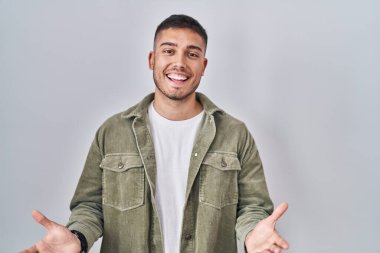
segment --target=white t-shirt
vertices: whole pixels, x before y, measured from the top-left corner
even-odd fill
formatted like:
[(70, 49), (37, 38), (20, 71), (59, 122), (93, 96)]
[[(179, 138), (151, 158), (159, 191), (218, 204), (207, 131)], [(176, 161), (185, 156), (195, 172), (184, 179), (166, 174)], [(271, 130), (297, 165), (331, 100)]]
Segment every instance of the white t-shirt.
[(186, 187), (190, 161), (194, 140), (204, 113), (203, 111), (191, 119), (180, 121), (174, 121), (166, 119), (155, 111), (152, 101), (148, 111), (151, 131), (155, 152), (157, 170), (156, 183), (156, 200), (158, 209), (158, 213), (161, 226), (165, 253), (178, 253), (179, 251)]

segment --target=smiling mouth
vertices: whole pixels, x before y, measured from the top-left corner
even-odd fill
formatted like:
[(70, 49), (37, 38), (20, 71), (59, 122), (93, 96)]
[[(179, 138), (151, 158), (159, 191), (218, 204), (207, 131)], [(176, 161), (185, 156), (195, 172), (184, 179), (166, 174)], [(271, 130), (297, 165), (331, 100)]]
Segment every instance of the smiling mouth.
[(182, 74), (170, 73), (165, 75), (167, 76), (166, 77), (173, 82), (178, 83), (182, 83), (188, 80), (190, 78), (187, 76)]

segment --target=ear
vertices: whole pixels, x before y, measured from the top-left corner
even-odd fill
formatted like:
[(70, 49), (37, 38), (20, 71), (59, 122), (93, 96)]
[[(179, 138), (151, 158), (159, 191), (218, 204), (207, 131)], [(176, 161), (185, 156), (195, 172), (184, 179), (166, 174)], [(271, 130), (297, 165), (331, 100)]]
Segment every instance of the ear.
[(153, 70), (154, 64), (154, 52), (152, 51), (149, 52), (148, 61), (149, 67), (152, 71)]
[(202, 76), (203, 76), (208, 63), (208, 59), (206, 58), (204, 58), (203, 61), (203, 67)]

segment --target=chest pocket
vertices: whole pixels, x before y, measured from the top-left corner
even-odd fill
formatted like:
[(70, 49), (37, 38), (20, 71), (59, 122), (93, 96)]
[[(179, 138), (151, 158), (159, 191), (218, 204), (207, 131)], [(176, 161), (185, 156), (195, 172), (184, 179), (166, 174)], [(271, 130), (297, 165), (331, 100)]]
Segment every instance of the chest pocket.
[(200, 202), (214, 207), (220, 209), (225, 206), (230, 205), (237, 204), (238, 200), (238, 173), (241, 169), (239, 160), (235, 154), (214, 152), (206, 155), (202, 163), (200, 171), (200, 190), (199, 192)]
[(132, 209), (143, 205), (144, 201), (144, 171), (142, 162), (140, 156), (137, 154), (121, 153), (123, 154), (107, 154), (99, 166), (103, 169), (103, 179), (102, 183), (103, 189), (103, 205), (110, 206), (121, 211)]

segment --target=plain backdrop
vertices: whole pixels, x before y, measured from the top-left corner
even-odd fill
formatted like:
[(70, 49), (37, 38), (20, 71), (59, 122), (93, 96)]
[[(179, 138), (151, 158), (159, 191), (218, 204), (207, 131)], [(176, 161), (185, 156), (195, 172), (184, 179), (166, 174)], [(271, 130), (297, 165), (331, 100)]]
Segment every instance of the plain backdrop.
[[(165, 18), (172, 14), (188, 14), (198, 19), (208, 32), (209, 42), (207, 53), (209, 64), (199, 89), (226, 111), (245, 122), (256, 139), (264, 165), (270, 193), (276, 205), (283, 201), (289, 202), (289, 210), (278, 223), (278, 229), (291, 245), (289, 252), (300, 253), (343, 252), (347, 253), (368, 252), (380, 252), (377, 243), (380, 237), (379, 156), (380, 133), (380, 0), (274, 1), (102, 1), (0, 0), (0, 153), (1, 175), (0, 179), (1, 221), (0, 238), (1, 252), (16, 252), (34, 243), (45, 234), (45, 230), (31, 218), (31, 210), (38, 209), (57, 222), (65, 224), (69, 216), (69, 203), (77, 183), (91, 142), (98, 127), (108, 117), (133, 105), (155, 89), (147, 62), (148, 52), (152, 49), (154, 29)], [(90, 252), (99, 252), (99, 242)]]

